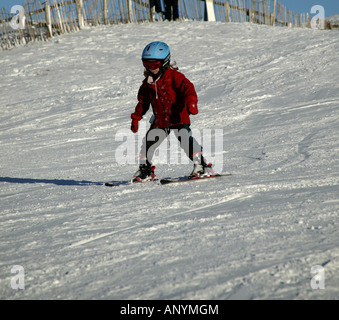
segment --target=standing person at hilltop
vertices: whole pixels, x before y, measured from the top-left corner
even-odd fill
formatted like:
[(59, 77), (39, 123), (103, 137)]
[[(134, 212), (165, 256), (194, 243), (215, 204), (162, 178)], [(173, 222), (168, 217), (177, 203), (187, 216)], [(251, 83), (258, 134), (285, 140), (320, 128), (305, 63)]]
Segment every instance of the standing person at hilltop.
[(172, 7), (173, 9), (173, 21), (175, 21), (179, 19), (178, 1), (179, 0), (165, 0), (165, 20), (171, 21), (172, 15)]
[(158, 20), (161, 21), (163, 20), (163, 13), (161, 4), (160, 0), (150, 0), (150, 5), (152, 12), (153, 16), (153, 18), (156, 11), (158, 15)]

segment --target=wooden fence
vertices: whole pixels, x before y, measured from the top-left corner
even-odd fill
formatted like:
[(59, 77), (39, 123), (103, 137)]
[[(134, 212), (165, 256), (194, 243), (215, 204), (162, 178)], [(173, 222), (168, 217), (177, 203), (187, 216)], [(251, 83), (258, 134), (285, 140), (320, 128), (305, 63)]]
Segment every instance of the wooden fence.
[[(68, 32), (74, 32), (84, 27), (102, 24), (135, 23), (158, 20), (162, 18), (150, 8), (150, 0), (18, 0), (18, 2), (23, 1), (22, 5), (14, 8), (12, 13), (7, 12), (4, 8), (0, 9), (0, 47), (4, 50), (36, 40), (43, 40)], [(226, 22), (249, 22), (263, 24), (296, 27), (310, 27), (309, 15), (296, 13), (289, 10), (277, 0), (178, 0), (179, 6), (179, 15), (181, 19), (198, 20), (206, 20)]]
[(216, 21), (233, 22), (246, 22), (246, 21), (260, 24), (285, 26), (294, 27), (310, 28), (310, 19), (308, 14), (302, 14), (293, 12), (289, 10), (277, 0), (223, 0), (213, 0), (214, 4), (214, 10), (216, 14)]

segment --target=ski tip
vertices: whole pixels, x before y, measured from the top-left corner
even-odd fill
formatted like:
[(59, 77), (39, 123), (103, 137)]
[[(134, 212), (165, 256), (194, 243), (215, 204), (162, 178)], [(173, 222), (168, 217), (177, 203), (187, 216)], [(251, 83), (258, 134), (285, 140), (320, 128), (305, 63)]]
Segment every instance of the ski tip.
[(118, 186), (116, 184), (107, 182), (103, 185), (110, 187)]
[(161, 179), (160, 182), (161, 185), (165, 185), (170, 183), (174, 181), (173, 180), (163, 179)]

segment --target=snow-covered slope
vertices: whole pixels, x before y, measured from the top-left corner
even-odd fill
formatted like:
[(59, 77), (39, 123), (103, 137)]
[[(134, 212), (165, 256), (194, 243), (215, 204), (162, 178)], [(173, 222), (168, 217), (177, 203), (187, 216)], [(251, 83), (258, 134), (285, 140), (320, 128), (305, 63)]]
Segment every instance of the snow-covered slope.
[[(92, 28), (57, 38), (46, 43), (37, 43), (0, 53), (0, 138), (1, 142), (0, 195), (0, 299), (333, 299), (339, 297), (339, 112), (339, 40), (337, 32), (270, 27), (248, 24), (231, 24), (196, 22), (134, 24)], [(223, 170), (234, 174), (227, 178), (176, 185), (161, 186), (157, 183), (109, 188), (102, 186), (103, 181), (127, 181), (137, 168), (136, 164), (121, 164), (115, 152), (123, 142), (116, 139), (118, 132), (128, 132), (143, 71), (140, 58), (143, 47), (154, 39), (167, 42), (180, 69), (195, 85), (199, 98), (200, 113), (192, 118), (192, 129), (222, 129), (223, 145)], [(159, 177), (173, 177), (189, 173), (192, 165), (158, 163), (156, 172)], [(11, 289), (11, 269), (15, 264), (24, 267), (25, 290)], [(311, 268), (317, 265), (324, 266), (325, 289), (313, 290)]]

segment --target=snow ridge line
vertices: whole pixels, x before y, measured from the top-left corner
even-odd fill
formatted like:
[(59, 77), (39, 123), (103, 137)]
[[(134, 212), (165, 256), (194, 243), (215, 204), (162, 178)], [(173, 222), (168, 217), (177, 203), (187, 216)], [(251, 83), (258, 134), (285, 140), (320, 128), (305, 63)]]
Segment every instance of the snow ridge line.
[[(177, 217), (181, 215), (185, 215), (188, 213), (196, 212), (218, 206), (228, 202), (239, 201), (251, 198), (254, 194), (247, 195), (249, 194), (237, 194), (239, 195), (234, 195), (217, 203), (208, 205), (201, 207), (187, 210), (183, 212), (176, 213), (167, 217), (170, 218)], [(141, 225), (133, 226), (127, 228), (106, 233), (91, 237), (87, 239), (81, 240), (68, 246), (67, 248), (75, 248), (87, 244), (118, 233), (127, 232), (137, 228), (149, 227), (149, 224), (145, 224)], [(155, 221), (152, 227), (166, 223), (171, 222), (167, 219), (166, 221), (158, 219), (158, 221)]]

